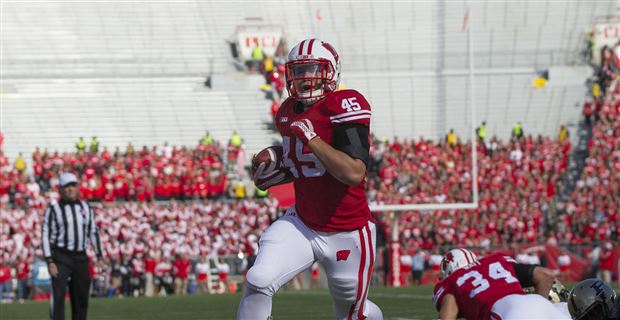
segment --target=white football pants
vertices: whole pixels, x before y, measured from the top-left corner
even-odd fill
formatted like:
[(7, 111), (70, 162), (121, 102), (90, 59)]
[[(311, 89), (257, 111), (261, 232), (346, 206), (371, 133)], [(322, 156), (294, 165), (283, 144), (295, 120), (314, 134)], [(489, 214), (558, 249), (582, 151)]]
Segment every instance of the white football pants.
[(511, 294), (497, 301), (493, 306), (491, 310), (491, 319), (494, 320), (542, 320), (563, 319), (570, 320), (570, 316), (568, 317), (564, 314), (549, 301), (540, 295), (536, 294), (518, 295), (520, 294)]
[[(333, 310), (337, 319), (383, 319), (379, 308), (367, 298), (375, 254), (376, 226), (371, 222), (362, 228), (354, 231), (329, 233), (315, 231), (306, 226), (297, 215), (294, 206), (287, 210), (286, 214), (271, 225), (260, 238), (258, 255), (254, 265), (248, 272), (246, 278), (247, 288), (238, 310), (237, 319), (251, 318), (258, 319), (266, 319), (272, 311), (269, 305), (267, 316), (257, 314), (258, 309), (264, 309), (256, 305), (271, 304), (272, 295), (299, 273), (311, 267), (314, 261), (318, 260), (324, 268), (332, 298)], [(260, 293), (261, 297), (249, 297), (253, 292)]]

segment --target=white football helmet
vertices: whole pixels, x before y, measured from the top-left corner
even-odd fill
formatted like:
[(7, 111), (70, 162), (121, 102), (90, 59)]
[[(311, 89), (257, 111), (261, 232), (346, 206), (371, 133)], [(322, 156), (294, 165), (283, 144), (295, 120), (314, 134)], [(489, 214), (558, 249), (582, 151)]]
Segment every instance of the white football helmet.
[(340, 73), (341, 69), (339, 56), (335, 49), (330, 44), (319, 39), (307, 39), (302, 41), (291, 49), (285, 66), (286, 86), (288, 92), (290, 96), (308, 106), (320, 100), (337, 89), (340, 81)]
[(470, 250), (466, 249), (457, 248), (449, 251), (445, 254), (440, 264), (440, 275), (442, 279), (446, 278), (453, 272), (469, 264), (478, 260), (477, 256)]

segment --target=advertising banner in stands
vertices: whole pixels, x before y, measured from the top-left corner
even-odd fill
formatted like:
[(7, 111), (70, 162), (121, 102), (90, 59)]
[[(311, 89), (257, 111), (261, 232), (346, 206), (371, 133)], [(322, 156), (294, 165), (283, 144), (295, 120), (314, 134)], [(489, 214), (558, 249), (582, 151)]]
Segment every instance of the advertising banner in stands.
[(620, 39), (620, 23), (616, 22), (611, 22), (607, 23), (600, 23), (595, 25), (594, 30), (594, 41), (595, 45), (593, 54), (594, 62), (599, 65), (601, 61), (600, 50), (605, 46), (607, 46), (613, 50), (614, 45), (617, 44)]
[[(549, 245), (545, 245), (544, 247), (540, 248), (545, 256), (546, 263), (546, 267), (559, 273), (559, 277), (563, 280), (573, 282), (581, 281), (586, 276), (590, 266), (587, 260), (571, 253), (559, 247)], [(567, 263), (568, 263), (566, 267), (560, 266), (561, 259), (559, 257), (563, 255), (568, 256)]]
[(251, 57), (252, 50), (257, 46), (263, 49), (266, 56), (274, 56), (282, 37), (282, 31), (281, 27), (275, 26), (239, 26), (236, 33), (240, 57), (245, 60), (249, 60)]

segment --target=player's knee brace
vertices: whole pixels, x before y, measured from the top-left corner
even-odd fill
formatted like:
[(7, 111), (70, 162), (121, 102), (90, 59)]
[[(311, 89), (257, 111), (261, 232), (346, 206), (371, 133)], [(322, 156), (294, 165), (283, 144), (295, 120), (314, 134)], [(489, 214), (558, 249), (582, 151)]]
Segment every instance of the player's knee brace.
[(246, 278), (247, 286), (252, 289), (256, 291), (269, 296), (273, 296), (279, 288), (275, 283), (272, 276), (267, 268), (262, 268), (259, 266), (254, 266), (247, 271)]

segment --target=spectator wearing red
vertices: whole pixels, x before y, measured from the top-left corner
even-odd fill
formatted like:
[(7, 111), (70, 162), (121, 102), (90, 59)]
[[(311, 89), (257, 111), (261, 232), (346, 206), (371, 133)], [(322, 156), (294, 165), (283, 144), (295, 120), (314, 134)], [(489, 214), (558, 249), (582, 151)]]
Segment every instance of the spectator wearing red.
[(180, 252), (174, 262), (173, 267), (173, 271), (175, 287), (175, 295), (187, 295), (188, 279), (191, 269), (191, 264), (184, 252)]
[(145, 274), (145, 294), (148, 298), (154, 296), (155, 292), (155, 287), (154, 278), (155, 270), (157, 263), (149, 251), (144, 258)]
[(139, 296), (145, 296), (145, 284), (146, 286), (145, 277), (145, 266), (143, 257), (143, 253), (135, 253), (134, 249), (134, 257), (131, 261), (131, 277), (130, 281), (131, 287), (131, 292), (135, 294), (136, 290)]
[(206, 255), (201, 255), (199, 262), (195, 266), (195, 271), (197, 283), (196, 292), (198, 294), (208, 294), (209, 292), (208, 280), (210, 268), (209, 262), (207, 260)]
[(607, 283), (611, 285), (612, 281), (611, 275), (613, 271), (614, 267), (613, 250), (613, 246), (611, 242), (606, 242), (602, 250), (600, 260), (600, 278)]
[(172, 265), (166, 258), (162, 258), (157, 264), (155, 270), (156, 284), (157, 288), (156, 290), (159, 295), (165, 295), (172, 294), (172, 285), (173, 281), (172, 272)]
[[(273, 121), (274, 120), (275, 122), (275, 117), (280, 107), (280, 101), (278, 100), (273, 100), (271, 104), (270, 111), (270, 113)], [(274, 124), (275, 126), (275, 123)]]
[(218, 264), (217, 262), (217, 267), (219, 274), (219, 285), (223, 287), (221, 291), (224, 292), (229, 289), (229, 284), (228, 275), (230, 271), (230, 266), (221, 258), (220, 258)]
[(283, 95), (284, 85), (283, 73), (284, 74), (283, 66), (279, 65), (277, 71), (270, 74), (269, 79), (271, 83), (272, 87), (276, 92), (278, 96), (278, 99), (282, 99)]
[(29, 294), (29, 285), (28, 281), (31, 274), (31, 270), (29, 261), (29, 257), (25, 256), (18, 260), (16, 264), (17, 280), (17, 284), (16, 299), (22, 304), (24, 300), (28, 299)]
[(3, 257), (0, 261), (0, 303), (11, 302), (11, 294), (12, 290), (11, 277), (11, 267), (7, 260), (6, 262)]
[(560, 280), (564, 282), (569, 280), (569, 271), (571, 264), (571, 257), (565, 252), (563, 252), (558, 258), (558, 262), (560, 274), (559, 276)]

